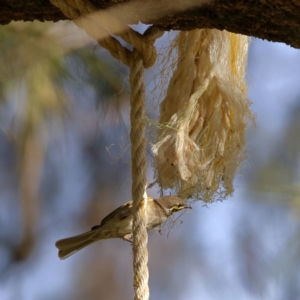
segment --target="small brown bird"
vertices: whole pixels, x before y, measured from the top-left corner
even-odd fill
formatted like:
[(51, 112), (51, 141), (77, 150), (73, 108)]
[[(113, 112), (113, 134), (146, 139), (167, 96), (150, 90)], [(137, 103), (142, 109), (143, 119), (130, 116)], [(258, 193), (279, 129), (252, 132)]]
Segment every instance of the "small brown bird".
[[(132, 224), (133, 218), (132, 201), (129, 201), (112, 212), (102, 220), (100, 224), (93, 227), (88, 232), (75, 236), (59, 240), (55, 244), (59, 250), (58, 255), (60, 259), (64, 259), (85, 247), (99, 240), (113, 238), (121, 238), (128, 241), (132, 238)], [(183, 209), (190, 208), (183, 200), (175, 196), (165, 196), (161, 198), (155, 199), (148, 197), (147, 210), (147, 230), (151, 230), (166, 221), (168, 217), (174, 213)]]

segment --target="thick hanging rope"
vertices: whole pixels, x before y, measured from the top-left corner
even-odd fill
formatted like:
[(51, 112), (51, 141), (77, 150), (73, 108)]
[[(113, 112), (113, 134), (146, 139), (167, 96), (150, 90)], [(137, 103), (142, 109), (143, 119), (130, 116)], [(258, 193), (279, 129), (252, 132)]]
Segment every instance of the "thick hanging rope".
[[(131, 128), (130, 137), (132, 149), (131, 148), (132, 166), (132, 191), (134, 218), (133, 219), (133, 238), (134, 236), (133, 247), (134, 259), (133, 263), (134, 267), (134, 277), (135, 299), (149, 299), (148, 279), (149, 277), (147, 265), (148, 259), (148, 254), (147, 247), (148, 237), (146, 225), (147, 225), (147, 217), (146, 210), (147, 206), (146, 181), (146, 151), (145, 128), (145, 109), (144, 92), (145, 88), (143, 83), (144, 65), (148, 66), (154, 62), (152, 54), (148, 50), (149, 54), (146, 61), (137, 47), (141, 47), (142, 43), (140, 43), (134, 48), (130, 67), (130, 78), (131, 94), (130, 98), (131, 104), (131, 112), (130, 116), (131, 122)], [(153, 44), (156, 38), (160, 37), (164, 33), (153, 28), (150, 28), (145, 32), (145, 36), (150, 38), (148, 40)]]
[[(155, 40), (163, 35), (163, 31), (158, 30), (153, 27), (151, 27), (142, 35), (129, 28), (127, 32), (118, 35), (124, 40), (134, 46), (133, 52), (122, 46), (120, 42), (112, 37), (97, 41), (100, 45), (110, 51), (113, 57), (120, 60), (126, 65), (130, 67), (130, 77), (131, 97), (130, 95), (131, 109), (130, 117), (131, 123), (131, 129), (130, 133), (132, 165), (132, 188), (133, 210), (133, 260), (135, 300), (145, 300), (149, 299), (149, 291), (148, 284), (149, 274), (147, 265), (148, 261), (148, 257), (147, 244), (148, 240), (147, 227), (147, 215), (146, 172), (147, 166), (146, 162), (145, 117), (145, 110), (144, 93), (145, 89), (143, 81), (144, 73), (144, 69), (152, 66), (156, 59), (156, 51), (154, 45)], [(91, 3), (80, 0), (67, 0), (63, 1), (55, 0), (49, 0), (56, 6), (70, 19), (74, 19), (97, 10)], [(74, 20), (76, 24), (86, 30), (91, 37), (94, 37), (94, 33), (95, 25), (92, 29), (84, 26), (84, 19), (80, 18), (79, 21)]]
[(131, 133), (130, 131), (132, 166), (132, 187), (133, 209), (134, 214), (133, 221), (133, 249), (134, 259), (133, 263), (134, 269), (134, 279), (135, 299), (149, 299), (149, 294), (148, 281), (149, 275), (147, 266), (148, 260), (147, 241), (148, 243), (147, 224), (147, 216), (146, 211), (147, 207), (146, 180), (146, 158), (145, 121), (145, 112), (144, 91), (145, 89), (143, 81), (144, 73), (144, 67), (151, 67), (155, 61), (156, 56), (156, 52), (153, 46), (154, 40), (164, 33), (153, 28), (149, 28), (145, 33), (143, 39), (136, 39), (136, 33), (132, 34), (127, 33), (121, 36), (128, 42), (131, 42), (135, 47), (130, 57), (130, 80), (131, 94), (130, 98), (131, 106), (131, 112), (130, 116), (131, 122)]

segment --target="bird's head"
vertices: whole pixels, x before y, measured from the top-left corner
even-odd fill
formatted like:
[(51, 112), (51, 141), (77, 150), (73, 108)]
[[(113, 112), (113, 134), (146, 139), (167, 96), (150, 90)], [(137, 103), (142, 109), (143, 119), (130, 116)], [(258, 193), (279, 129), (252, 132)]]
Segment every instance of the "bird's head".
[(191, 209), (191, 207), (186, 204), (183, 200), (178, 197), (174, 196), (165, 196), (157, 200), (160, 204), (167, 212), (170, 215), (183, 209)]

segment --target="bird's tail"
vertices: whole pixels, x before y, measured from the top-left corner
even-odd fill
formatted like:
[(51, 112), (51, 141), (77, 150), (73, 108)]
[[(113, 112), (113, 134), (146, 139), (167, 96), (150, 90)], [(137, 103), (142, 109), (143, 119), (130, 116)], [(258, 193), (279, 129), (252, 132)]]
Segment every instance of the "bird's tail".
[(55, 245), (59, 250), (58, 255), (60, 259), (65, 259), (78, 251), (91, 244), (99, 240), (94, 238), (95, 232), (96, 231), (89, 231), (87, 232), (82, 234), (67, 238), (63, 239), (57, 241)]

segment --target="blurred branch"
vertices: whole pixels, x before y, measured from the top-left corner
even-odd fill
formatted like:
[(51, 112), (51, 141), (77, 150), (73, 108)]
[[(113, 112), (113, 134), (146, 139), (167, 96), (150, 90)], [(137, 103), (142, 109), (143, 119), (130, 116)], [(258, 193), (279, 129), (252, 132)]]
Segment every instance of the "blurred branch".
[(21, 207), (23, 218), (23, 238), (21, 243), (15, 252), (15, 259), (20, 260), (26, 259), (35, 244), (35, 234), (39, 213), (39, 188), (42, 168), (44, 155), (44, 146), (33, 136), (27, 137), (23, 152), (20, 169), (20, 177)]

